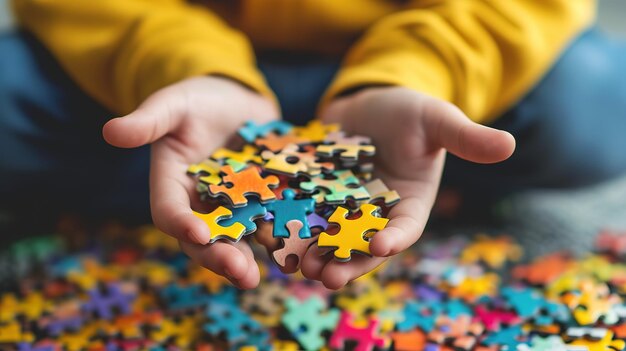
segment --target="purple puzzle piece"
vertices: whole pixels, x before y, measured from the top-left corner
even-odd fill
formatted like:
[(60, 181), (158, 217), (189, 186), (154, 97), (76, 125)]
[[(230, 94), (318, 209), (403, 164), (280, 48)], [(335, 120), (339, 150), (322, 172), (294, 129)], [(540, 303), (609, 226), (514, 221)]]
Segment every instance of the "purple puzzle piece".
[(443, 297), (444, 297), (443, 292), (439, 291), (433, 287), (425, 284), (417, 284), (414, 288), (414, 293), (418, 298), (419, 300), (428, 301), (442, 301)]
[(127, 314), (131, 312), (131, 303), (134, 299), (134, 295), (123, 292), (117, 284), (109, 284), (107, 287), (106, 292), (103, 293), (100, 289), (93, 289), (88, 292), (89, 297), (89, 301), (82, 305), (84, 311), (88, 312), (97, 313), (100, 318), (108, 320), (113, 318), (113, 308), (117, 308), (122, 313)]
[(54, 320), (47, 324), (46, 328), (48, 332), (52, 335), (58, 335), (67, 330), (79, 330), (82, 326), (84, 322), (83, 318), (80, 316), (74, 316), (66, 319)]
[(309, 225), (310, 228), (319, 227), (323, 230), (326, 230), (328, 226), (328, 221), (323, 217), (315, 213), (313, 213), (309, 215), (308, 214), (307, 218)]

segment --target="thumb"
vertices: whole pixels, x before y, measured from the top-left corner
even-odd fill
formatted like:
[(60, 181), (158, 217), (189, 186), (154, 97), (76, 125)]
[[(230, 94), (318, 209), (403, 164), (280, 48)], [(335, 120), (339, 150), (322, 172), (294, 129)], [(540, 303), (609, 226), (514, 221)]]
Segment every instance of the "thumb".
[(122, 148), (133, 148), (145, 145), (154, 142), (178, 127), (183, 115), (180, 105), (174, 97), (167, 93), (161, 92), (154, 95), (147, 100), (133, 112), (125, 116), (112, 119), (105, 124), (102, 131), (104, 139), (111, 145)]
[(436, 145), (444, 148), (451, 153), (468, 161), (485, 164), (501, 162), (507, 159), (513, 154), (515, 147), (515, 139), (510, 133), (481, 125), (472, 121), (459, 109), (453, 105), (437, 101), (439, 103), (429, 105), (424, 111), (427, 134), (433, 138)]

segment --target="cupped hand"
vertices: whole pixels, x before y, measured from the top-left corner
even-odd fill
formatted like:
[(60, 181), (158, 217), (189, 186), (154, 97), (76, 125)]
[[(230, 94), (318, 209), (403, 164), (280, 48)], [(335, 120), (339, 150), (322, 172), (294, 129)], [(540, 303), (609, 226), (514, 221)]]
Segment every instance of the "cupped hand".
[(150, 190), (150, 201), (153, 221), (160, 230), (178, 239), (183, 250), (197, 263), (227, 278), (235, 285), (241, 288), (253, 288), (258, 284), (260, 275), (251, 249), (246, 241), (235, 243), (220, 241), (208, 245), (210, 234), (206, 224), (192, 213), (192, 209), (201, 210), (202, 206), (196, 193), (194, 180), (185, 173), (189, 164), (198, 162), (210, 155), (214, 150), (225, 145), (245, 121), (253, 119), (260, 123), (278, 118), (279, 113), (275, 105), (268, 99), (227, 78), (206, 76), (188, 79), (167, 87), (155, 93), (133, 112), (126, 116), (110, 120), (103, 128), (103, 136), (109, 144), (123, 148), (134, 148), (151, 143)]
[(475, 123), (454, 105), (409, 89), (397, 87), (379, 87), (366, 89), (333, 102), (322, 112), (321, 118), (325, 123), (341, 123), (343, 129), (349, 134), (370, 136), (377, 148), (375, 177), (379, 178), (391, 189), (397, 190), (402, 199), (389, 213), (390, 220), (386, 228), (376, 233), (370, 241), (371, 256), (353, 255), (351, 261), (345, 263), (334, 260), (331, 255), (322, 255), (327, 250), (312, 246), (303, 259), (302, 270), (305, 277), (322, 281), (328, 288), (337, 289), (354, 279), (372, 270), (390, 257), (408, 248), (418, 240), (423, 231), (436, 197), (444, 165), (446, 150), (465, 160), (484, 164), (501, 162), (511, 156), (515, 147), (515, 140), (511, 134)]

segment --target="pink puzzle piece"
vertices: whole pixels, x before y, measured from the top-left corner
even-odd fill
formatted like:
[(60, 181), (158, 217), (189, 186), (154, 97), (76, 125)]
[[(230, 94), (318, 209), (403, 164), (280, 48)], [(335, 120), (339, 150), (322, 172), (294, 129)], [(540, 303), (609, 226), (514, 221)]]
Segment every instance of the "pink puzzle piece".
[(297, 257), (298, 261), (296, 268), (299, 269), (301, 261), (309, 246), (317, 241), (317, 237), (305, 238), (300, 238), (298, 233), (303, 226), (302, 222), (298, 220), (291, 220), (286, 223), (287, 230), (289, 230), (290, 236), (286, 238), (283, 238), (284, 247), (273, 252), (273, 257), (277, 264), (284, 268), (286, 263), (286, 259), (289, 255), (293, 255)]
[(341, 315), (340, 320), (331, 337), (328, 345), (333, 349), (343, 349), (345, 341), (349, 340), (358, 342), (353, 351), (372, 351), (376, 347), (381, 349), (386, 347), (389, 341), (382, 337), (375, 335), (378, 333), (380, 321), (374, 317), (369, 319), (367, 327), (363, 328), (359, 328), (355, 327), (353, 322), (354, 318), (349, 312), (343, 311)]
[(475, 320), (483, 324), (487, 330), (491, 331), (498, 330), (502, 324), (512, 325), (519, 322), (520, 320), (516, 313), (500, 309), (487, 309), (487, 307), (483, 305), (479, 305), (474, 308), (475, 316), (474, 322)]

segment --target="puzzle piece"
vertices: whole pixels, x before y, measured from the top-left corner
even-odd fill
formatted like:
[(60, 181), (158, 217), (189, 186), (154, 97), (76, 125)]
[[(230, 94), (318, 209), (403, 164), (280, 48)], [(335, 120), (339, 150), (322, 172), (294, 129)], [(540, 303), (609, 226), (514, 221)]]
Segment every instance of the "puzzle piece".
[(261, 203), (266, 203), (277, 198), (270, 189), (279, 185), (279, 179), (275, 176), (268, 176), (264, 178), (260, 175), (258, 170), (254, 167), (250, 167), (236, 173), (231, 166), (225, 166), (220, 170), (226, 175), (222, 177), (224, 185), (209, 185), (209, 194), (214, 197), (223, 197), (229, 200), (233, 207), (240, 207), (245, 206), (248, 202), (246, 195), (255, 195), (259, 197)]
[(609, 288), (604, 284), (595, 284), (592, 282), (585, 282), (580, 287), (580, 291), (567, 293), (562, 297), (562, 301), (570, 308), (572, 316), (577, 323), (581, 325), (589, 325), (597, 322), (601, 318), (604, 325), (609, 325), (617, 323), (619, 317), (616, 313), (618, 305), (621, 301), (620, 297), (610, 292)]
[(474, 311), (475, 319), (483, 324), (487, 330), (492, 331), (499, 330), (502, 325), (509, 325), (516, 324), (520, 322), (519, 316), (515, 313), (511, 311), (506, 310), (499, 308), (488, 308), (484, 305), (478, 305), (474, 307)]
[(315, 203), (313, 199), (295, 199), (295, 192), (291, 189), (287, 189), (283, 191), (283, 199), (270, 203), (265, 206), (267, 210), (273, 214), (274, 218), (273, 236), (276, 237), (285, 238), (289, 237), (289, 232), (286, 226), (287, 222), (291, 220), (299, 220), (303, 225), (299, 232), (299, 238), (311, 238), (311, 233), (307, 217), (307, 215), (312, 214), (315, 208)]
[(16, 320), (20, 315), (28, 321), (36, 320), (45, 313), (51, 310), (53, 308), (51, 301), (46, 300), (40, 292), (31, 292), (24, 297), (23, 299), (19, 300), (12, 294), (4, 294), (0, 300), (0, 322), (7, 322)]
[(334, 170), (334, 164), (330, 162), (325, 162), (317, 161), (315, 154), (310, 152), (300, 151), (298, 146), (294, 144), (288, 144), (280, 152), (276, 153), (269, 151), (264, 151), (261, 156), (268, 162), (263, 166), (268, 172), (275, 172), (293, 177), (300, 175), (314, 176), (320, 174), (322, 171), (327, 173)]
[(307, 220), (311, 229), (316, 228), (318, 228), (322, 230), (326, 230), (329, 224), (327, 220), (323, 217), (320, 216), (314, 212), (307, 216)]
[(334, 257), (341, 261), (349, 261), (352, 251), (370, 255), (368, 238), (372, 236), (372, 232), (382, 230), (387, 224), (389, 220), (385, 218), (381, 218), (374, 215), (378, 209), (375, 205), (365, 204), (360, 207), (362, 214), (359, 218), (350, 220), (346, 218), (349, 213), (348, 210), (342, 207), (338, 207), (329, 219), (329, 223), (334, 223), (340, 226), (339, 232), (335, 235), (331, 235), (325, 232), (321, 233), (318, 240), (318, 247), (330, 247), (335, 248), (334, 253)]
[(284, 310), (284, 302), (288, 295), (285, 290), (285, 286), (275, 281), (261, 285), (256, 289), (245, 292), (242, 296), (240, 304), (243, 309), (251, 314), (252, 317), (264, 325), (272, 327), (280, 324), (280, 317)]
[(613, 339), (614, 334), (611, 330), (606, 330), (605, 335), (599, 340), (589, 340), (585, 338), (578, 339), (574, 340), (567, 345), (569, 345), (586, 347), (588, 351), (602, 351), (623, 350), (626, 346), (625, 340), (619, 340)]
[(251, 145), (244, 145), (242, 151), (236, 151), (224, 148), (220, 148), (215, 151), (211, 156), (212, 159), (231, 165), (235, 169), (239, 167), (245, 167), (247, 163), (251, 162), (259, 165), (263, 164), (262, 158), (256, 154), (260, 151), (257, 148)]
[(282, 121), (271, 121), (267, 123), (260, 125), (253, 121), (248, 121), (238, 130), (238, 134), (247, 142), (250, 143), (254, 142), (257, 138), (266, 136), (270, 133), (274, 132), (279, 134), (284, 135), (290, 132), (294, 128), (290, 123), (280, 120)]
[(255, 141), (255, 145), (268, 150), (274, 153), (278, 153), (285, 148), (291, 144), (300, 145), (311, 143), (305, 139), (304, 139), (292, 134), (281, 135), (277, 135), (272, 133), (262, 138), (260, 138)]
[(57, 346), (51, 343), (37, 343), (37, 345), (34, 345), (30, 343), (26, 342), (22, 342), (17, 344), (17, 351), (57, 351)]
[(555, 253), (539, 258), (532, 263), (527, 265), (521, 265), (513, 268), (512, 274), (514, 278), (523, 280), (533, 285), (538, 285), (543, 286), (548, 285), (574, 266), (574, 262), (570, 255), (563, 253)]
[(340, 129), (340, 124), (324, 124), (317, 120), (310, 120), (305, 127), (294, 127), (293, 131), (297, 136), (310, 141), (310, 142), (315, 143), (323, 142), (326, 138), (329, 133), (336, 132)]
[(34, 341), (34, 336), (32, 333), (24, 331), (21, 326), (17, 321), (12, 321), (5, 324), (0, 324), (0, 345), (5, 344), (13, 343), (30, 342)]
[(568, 349), (560, 336), (556, 335), (550, 335), (543, 337), (537, 335), (532, 337), (530, 344), (530, 348), (529, 351), (568, 351)]
[(325, 302), (318, 297), (314, 296), (303, 302), (301, 302), (294, 298), (288, 298), (285, 303), (286, 305), (286, 311), (282, 316), (282, 322), (285, 327), (301, 345), (306, 350), (317, 350), (322, 348), (325, 343), (322, 334), (324, 331), (333, 330), (336, 326), (339, 319), (339, 311), (336, 309), (331, 309), (325, 310)]
[(351, 145), (358, 146), (371, 145), (371, 138), (363, 136), (356, 136), (346, 137), (344, 132), (340, 131), (329, 132), (324, 141), (325, 144), (342, 145)]
[(224, 333), (227, 341), (233, 343), (245, 341), (252, 334), (263, 330), (262, 326), (233, 304), (228, 304), (212, 302), (207, 307), (206, 315), (211, 321), (203, 325), (203, 329), (209, 334), (215, 336), (221, 333)]
[(485, 262), (490, 268), (500, 268), (508, 261), (518, 261), (522, 255), (522, 250), (520, 246), (513, 243), (509, 237), (502, 236), (497, 238), (492, 238), (484, 235), (480, 235), (475, 238), (475, 240), (462, 251), (460, 260), (464, 263), (468, 263)]
[(473, 277), (468, 276), (463, 279), (460, 284), (453, 286), (448, 289), (448, 293), (450, 297), (463, 299), (466, 302), (474, 302), (483, 297), (487, 296), (487, 297), (495, 295), (497, 291), (500, 277), (494, 273), (488, 273), (481, 276)]
[(222, 167), (217, 161), (206, 159), (201, 162), (196, 164), (192, 164), (187, 168), (187, 173), (194, 176), (198, 176), (198, 180), (206, 184), (213, 184), (217, 185), (221, 183), (220, 168)]
[(365, 189), (369, 194), (371, 198), (367, 201), (371, 204), (380, 203), (386, 207), (390, 207), (396, 204), (400, 201), (400, 197), (398, 193), (394, 190), (389, 190), (385, 184), (379, 179), (375, 179), (365, 184)]
[(379, 325), (379, 321), (375, 318), (369, 318), (368, 325), (364, 328), (360, 328), (354, 325), (353, 321), (354, 317), (349, 312), (343, 311), (338, 324), (330, 338), (329, 343), (329, 347), (337, 349), (343, 349), (345, 342), (349, 340), (357, 342), (354, 351), (373, 351), (376, 346), (381, 349), (387, 346), (389, 340), (381, 336), (377, 336)]
[(338, 144), (332, 145), (318, 145), (316, 149), (316, 153), (321, 156), (326, 157), (332, 157), (337, 154), (338, 154), (341, 159), (349, 161), (355, 161), (359, 159), (359, 156), (374, 156), (376, 149), (373, 145), (360, 145)]
[(517, 350), (520, 345), (525, 345), (526, 334), (524, 333), (521, 325), (513, 325), (515, 326), (506, 327), (499, 330), (491, 333), (486, 336), (482, 341), (482, 343), (488, 346), (493, 345), (497, 345), (506, 350), (512, 351), (513, 350)]
[(113, 318), (114, 309), (124, 314), (127, 314), (131, 312), (131, 305), (136, 296), (123, 291), (118, 284), (111, 283), (107, 285), (103, 291), (97, 288), (88, 291), (89, 300), (83, 304), (82, 308), (85, 312), (97, 314), (101, 319), (109, 320)]
[(257, 226), (254, 220), (264, 217), (267, 213), (266, 208), (260, 204), (259, 200), (255, 198), (249, 198), (247, 204), (243, 207), (234, 208), (232, 211), (232, 217), (220, 220), (220, 225), (224, 227), (229, 227), (238, 223), (243, 224), (245, 227), (244, 235), (251, 234), (257, 230)]
[(426, 335), (421, 330), (415, 329), (415, 330), (404, 332), (394, 332), (390, 334), (391, 339), (393, 342), (394, 348), (395, 350), (410, 351), (424, 351), (426, 344)]
[(210, 231), (210, 242), (212, 243), (219, 239), (228, 239), (235, 242), (239, 241), (246, 231), (246, 227), (242, 224), (237, 222), (232, 223), (230, 226), (224, 226), (219, 222), (232, 217), (232, 211), (222, 206), (220, 206), (212, 212), (207, 214), (203, 214), (193, 211), (194, 215), (204, 221), (207, 225)]
[(457, 318), (453, 318), (446, 316), (441, 316), (436, 322), (435, 328), (430, 332), (428, 334), (428, 340), (439, 345), (449, 345), (458, 349), (468, 350), (472, 349), (477, 342), (477, 338), (483, 334), (484, 330), (484, 326), (477, 322), (473, 321), (470, 315), (462, 315)]
[(555, 322), (566, 323), (569, 319), (569, 312), (565, 306), (554, 302), (548, 301), (540, 294), (536, 291), (530, 288), (516, 288), (508, 286), (501, 289), (501, 295), (511, 306), (522, 319), (533, 319), (536, 325), (549, 325)]
[(297, 258), (297, 262), (296, 269), (299, 269), (303, 257), (309, 247), (310, 246), (317, 241), (317, 237), (305, 238), (300, 238), (298, 233), (299, 233), (303, 225), (299, 220), (292, 220), (287, 222), (286, 226), (291, 234), (286, 238), (282, 238), (283, 247), (273, 252), (272, 256), (278, 265), (285, 268), (286, 262), (286, 258), (291, 255), (296, 256)]
[[(183, 286), (176, 284), (170, 284), (160, 290), (160, 295), (168, 309), (175, 311), (185, 311), (203, 308), (216, 298), (212, 295), (205, 293), (201, 285), (193, 285)], [(233, 293), (232, 299), (234, 302), (235, 298)]]
[(399, 331), (408, 331), (417, 327), (426, 332), (431, 332), (434, 328), (438, 319), (443, 313), (443, 306), (437, 302), (433, 303), (429, 303), (413, 301), (408, 301), (403, 308), (403, 318), (400, 322), (396, 324), (396, 329)]
[(150, 338), (160, 344), (171, 343), (182, 349), (190, 349), (190, 346), (198, 340), (201, 330), (197, 327), (200, 323), (199, 318), (192, 316), (184, 316), (180, 321), (176, 321), (166, 318), (152, 324), (153, 328), (150, 334)]
[(351, 171), (347, 170), (337, 171), (332, 173), (332, 178), (326, 178), (322, 175), (314, 177), (309, 181), (300, 183), (300, 187), (304, 192), (311, 193), (315, 191), (320, 191), (312, 196), (316, 199), (316, 203), (320, 204), (325, 201), (328, 204), (343, 204), (349, 199), (360, 201), (369, 199), (370, 195), (364, 187), (360, 185), (360, 181), (354, 175)]

